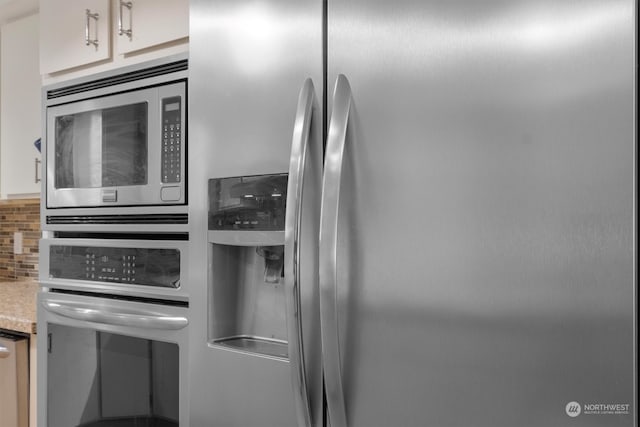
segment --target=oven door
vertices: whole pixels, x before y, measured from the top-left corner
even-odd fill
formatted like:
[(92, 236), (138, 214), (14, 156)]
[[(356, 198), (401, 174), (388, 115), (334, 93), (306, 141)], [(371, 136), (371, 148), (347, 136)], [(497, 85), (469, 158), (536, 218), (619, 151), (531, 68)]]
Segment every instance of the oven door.
[(38, 425), (47, 427), (141, 426), (189, 426), (187, 402), (187, 352), (188, 324), (186, 307), (144, 303), (42, 291), (38, 296), (38, 382)]
[(39, 248), (41, 256), (39, 274), (40, 283), (46, 287), (86, 292), (103, 293), (146, 298), (168, 299), (178, 301), (188, 301), (188, 280), (187, 276), (188, 242), (175, 240), (84, 239), (77, 238), (42, 238)]
[(46, 111), (47, 208), (56, 208), (184, 204), (186, 199), (184, 192), (185, 140), (183, 129), (185, 121), (185, 82), (169, 84), (49, 107)]

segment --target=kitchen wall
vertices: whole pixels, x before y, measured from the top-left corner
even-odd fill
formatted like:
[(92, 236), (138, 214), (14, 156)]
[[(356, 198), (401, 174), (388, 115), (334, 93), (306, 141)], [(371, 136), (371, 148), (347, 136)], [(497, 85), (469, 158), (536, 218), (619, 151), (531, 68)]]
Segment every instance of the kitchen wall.
[[(38, 279), (38, 244), (40, 236), (40, 198), (22, 199), (0, 200), (0, 280)], [(22, 254), (14, 254), (14, 232), (22, 232), (23, 245)]]

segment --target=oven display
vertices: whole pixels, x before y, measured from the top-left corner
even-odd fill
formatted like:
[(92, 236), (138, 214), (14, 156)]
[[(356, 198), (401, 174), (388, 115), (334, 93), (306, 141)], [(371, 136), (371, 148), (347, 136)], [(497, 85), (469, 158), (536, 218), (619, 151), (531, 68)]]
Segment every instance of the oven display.
[(81, 280), (173, 288), (180, 288), (180, 251), (175, 249), (137, 248), (119, 248), (107, 247), (58, 245), (50, 247), (50, 261), (49, 278)]

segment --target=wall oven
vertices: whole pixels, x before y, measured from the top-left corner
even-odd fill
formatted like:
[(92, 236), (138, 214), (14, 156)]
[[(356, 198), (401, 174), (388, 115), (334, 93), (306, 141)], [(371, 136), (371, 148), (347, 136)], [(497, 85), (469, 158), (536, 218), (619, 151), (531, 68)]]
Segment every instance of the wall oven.
[(45, 228), (50, 225), (101, 225), (114, 223), (186, 224), (188, 195), (186, 182), (187, 152), (187, 59), (181, 55), (157, 61), (57, 84), (43, 88), (44, 155), (46, 168), (43, 190), (46, 194), (43, 212), (45, 220)]
[(51, 427), (146, 426), (188, 426), (187, 392), (188, 288), (188, 235), (157, 235), (152, 234), (140, 235), (93, 233), (77, 236), (59, 232), (46, 232), (40, 243), (40, 282), (42, 289), (38, 296), (38, 345), (40, 349), (38, 360), (38, 425)]
[(187, 387), (187, 308), (178, 304), (140, 302), (110, 297), (58, 291), (51, 291), (38, 294), (38, 366), (38, 425), (52, 427), (146, 426), (171, 427), (188, 426)]

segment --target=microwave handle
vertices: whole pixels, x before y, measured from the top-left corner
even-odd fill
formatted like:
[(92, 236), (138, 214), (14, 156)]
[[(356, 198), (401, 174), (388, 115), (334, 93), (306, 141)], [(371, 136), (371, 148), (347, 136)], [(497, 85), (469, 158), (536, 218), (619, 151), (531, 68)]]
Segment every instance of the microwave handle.
[(176, 330), (182, 329), (188, 325), (188, 318), (181, 316), (173, 316), (165, 315), (155, 312), (148, 312), (143, 310), (135, 311), (136, 310), (118, 311), (117, 309), (91, 304), (81, 304), (60, 300), (48, 300), (42, 302), (43, 307), (50, 312), (65, 317), (76, 320), (113, 325), (135, 327), (146, 329), (153, 329)]

